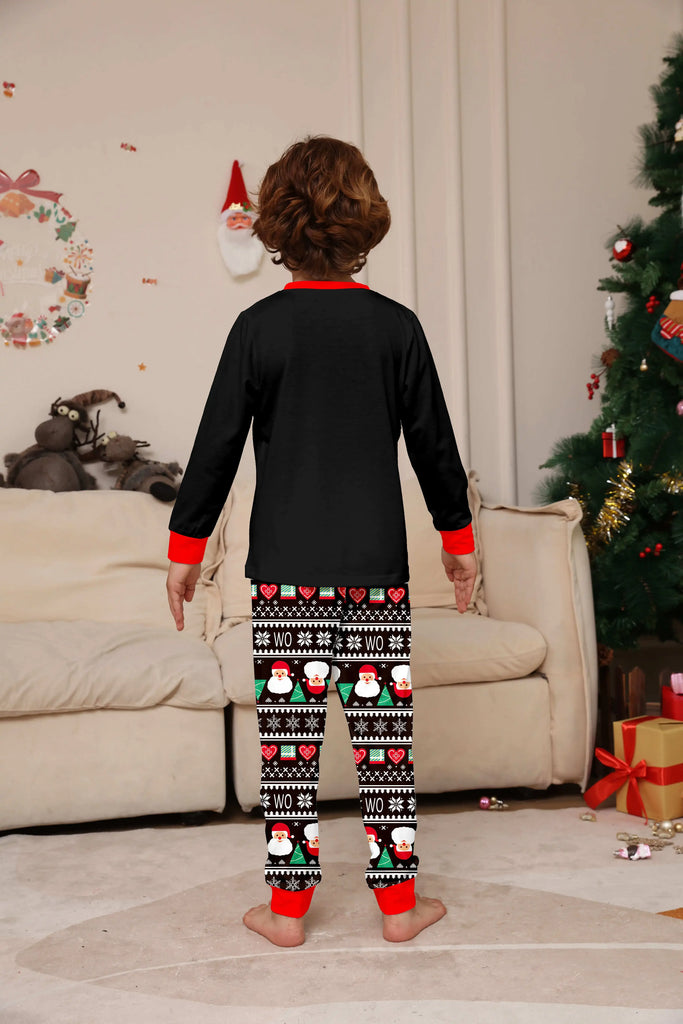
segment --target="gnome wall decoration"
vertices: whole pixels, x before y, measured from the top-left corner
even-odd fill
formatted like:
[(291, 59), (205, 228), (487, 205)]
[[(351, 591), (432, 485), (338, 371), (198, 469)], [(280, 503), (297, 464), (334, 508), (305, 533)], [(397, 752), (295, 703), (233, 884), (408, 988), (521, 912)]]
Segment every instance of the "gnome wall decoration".
[(221, 212), (217, 236), (221, 254), (227, 268), (234, 277), (243, 276), (258, 270), (265, 249), (259, 239), (253, 234), (251, 229), (255, 216), (255, 211), (249, 199), (238, 160), (234, 160), (227, 196)]

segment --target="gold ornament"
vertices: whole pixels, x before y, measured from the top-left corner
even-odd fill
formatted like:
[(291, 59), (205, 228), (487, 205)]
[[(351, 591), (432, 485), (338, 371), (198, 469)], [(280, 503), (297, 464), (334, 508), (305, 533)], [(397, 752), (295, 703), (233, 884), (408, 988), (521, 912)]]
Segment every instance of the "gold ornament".
[(672, 840), (659, 837), (650, 838), (624, 832), (620, 832), (616, 834), (616, 838), (620, 841), (630, 845), (646, 844), (650, 846), (652, 850), (661, 850), (668, 846), (673, 845)]
[(648, 365), (645, 357), (643, 357), (643, 358), (640, 365), (640, 370), (643, 371), (647, 371), (648, 369)]

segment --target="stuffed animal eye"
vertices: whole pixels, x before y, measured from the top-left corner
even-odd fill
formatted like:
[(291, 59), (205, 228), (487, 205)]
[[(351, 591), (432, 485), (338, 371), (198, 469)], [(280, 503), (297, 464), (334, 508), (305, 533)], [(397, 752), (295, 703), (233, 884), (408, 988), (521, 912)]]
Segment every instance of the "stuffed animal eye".
[(68, 418), (76, 423), (80, 418), (79, 412), (75, 409), (68, 410)]
[(70, 411), (69, 407), (65, 405), (59, 405), (57, 409), (58, 414), (62, 416), (67, 416)]

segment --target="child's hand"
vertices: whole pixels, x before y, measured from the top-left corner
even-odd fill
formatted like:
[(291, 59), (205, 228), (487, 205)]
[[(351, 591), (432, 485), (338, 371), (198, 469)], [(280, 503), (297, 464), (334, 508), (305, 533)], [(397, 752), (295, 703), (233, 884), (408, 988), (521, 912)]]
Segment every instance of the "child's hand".
[(170, 609), (178, 631), (182, 630), (184, 626), (183, 601), (192, 601), (195, 591), (195, 586), (201, 572), (201, 564), (189, 564), (170, 562), (166, 586)]
[(442, 548), (441, 557), (448, 579), (454, 583), (455, 596), (457, 608), (460, 613), (464, 613), (471, 599), (477, 571), (477, 561), (475, 552), (459, 555), (451, 554)]

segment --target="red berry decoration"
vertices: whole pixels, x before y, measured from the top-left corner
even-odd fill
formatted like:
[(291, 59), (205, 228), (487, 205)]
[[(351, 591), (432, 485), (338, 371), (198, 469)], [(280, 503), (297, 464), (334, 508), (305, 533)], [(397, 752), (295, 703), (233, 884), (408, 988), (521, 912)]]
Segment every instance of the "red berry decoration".
[[(658, 542), (654, 548), (654, 553), (655, 557), (658, 557), (663, 549), (663, 545)], [(644, 550), (639, 553), (639, 557), (644, 558), (649, 554), (653, 553), (652, 548), (648, 546)]]
[(633, 252), (633, 244), (631, 240), (625, 237), (623, 237), (616, 241), (613, 247), (612, 254), (614, 259), (620, 262), (626, 262), (631, 259)]
[(660, 305), (660, 302), (655, 295), (651, 295), (647, 301), (646, 306), (647, 311), (650, 313), (654, 312), (658, 305)]
[(592, 371), (591, 375), (591, 381), (587, 382), (586, 386), (588, 391), (588, 399), (591, 400), (594, 398), (594, 391), (599, 389), (600, 383), (600, 375)]

